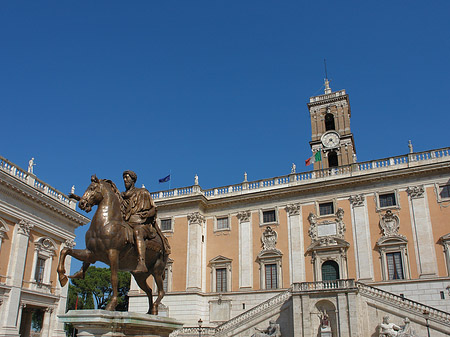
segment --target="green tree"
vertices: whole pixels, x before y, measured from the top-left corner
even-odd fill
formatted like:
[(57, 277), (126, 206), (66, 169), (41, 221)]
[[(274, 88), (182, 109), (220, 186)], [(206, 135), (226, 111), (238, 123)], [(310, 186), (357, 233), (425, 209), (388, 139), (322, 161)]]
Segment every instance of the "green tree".
[[(99, 268), (92, 266), (86, 271), (85, 279), (72, 279), (69, 286), (68, 303), (68, 310), (75, 309), (77, 298), (78, 297), (77, 309), (104, 309), (112, 295), (111, 283), (110, 282), (111, 272), (109, 268)], [(127, 272), (118, 272), (119, 286), (118, 285), (119, 296), (119, 301), (116, 310), (123, 311), (128, 311), (128, 296), (127, 296), (130, 286), (131, 275)]]

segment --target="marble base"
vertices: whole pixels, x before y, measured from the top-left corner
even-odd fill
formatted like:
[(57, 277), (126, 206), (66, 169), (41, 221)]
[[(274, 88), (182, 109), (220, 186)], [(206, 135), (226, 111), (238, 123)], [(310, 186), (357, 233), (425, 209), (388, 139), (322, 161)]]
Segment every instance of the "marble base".
[(320, 329), (320, 337), (332, 337), (332, 332), (330, 327), (328, 327)]
[(175, 330), (182, 328), (183, 324), (174, 319), (152, 315), (129, 312), (124, 312), (100, 310), (69, 310), (66, 314), (57, 316), (65, 323), (71, 323), (78, 331), (78, 337), (123, 337), (127, 336), (140, 337), (165, 337)]

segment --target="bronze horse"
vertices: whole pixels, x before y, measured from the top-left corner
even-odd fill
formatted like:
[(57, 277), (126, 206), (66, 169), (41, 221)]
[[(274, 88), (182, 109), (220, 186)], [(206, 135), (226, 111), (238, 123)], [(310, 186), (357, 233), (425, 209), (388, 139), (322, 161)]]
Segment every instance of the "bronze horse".
[[(79, 207), (89, 213), (94, 205), (98, 206), (85, 237), (86, 249), (76, 249), (64, 248), (61, 252), (57, 270), (60, 283), (63, 287), (68, 281), (64, 266), (66, 256), (69, 255), (83, 262), (82, 269), (69, 278), (83, 278), (86, 271), (90, 264), (100, 261), (110, 266), (111, 270), (111, 281), (113, 293), (111, 300), (106, 306), (106, 310), (115, 310), (118, 299), (118, 271), (131, 271), (139, 287), (146, 293), (149, 303), (148, 314), (157, 314), (159, 304), (164, 295), (163, 284), (164, 272), (168, 257), (163, 245), (162, 239), (158, 234), (153, 240), (146, 240), (146, 259), (147, 273), (133, 273), (138, 261), (137, 251), (133, 243), (133, 235), (132, 228), (123, 220), (121, 210), (121, 195), (114, 183), (110, 180), (98, 179), (95, 175), (91, 177), (91, 183), (79, 201)], [(157, 298), (153, 303), (152, 290), (148, 284), (150, 274), (154, 277), (157, 286), (158, 294)]]

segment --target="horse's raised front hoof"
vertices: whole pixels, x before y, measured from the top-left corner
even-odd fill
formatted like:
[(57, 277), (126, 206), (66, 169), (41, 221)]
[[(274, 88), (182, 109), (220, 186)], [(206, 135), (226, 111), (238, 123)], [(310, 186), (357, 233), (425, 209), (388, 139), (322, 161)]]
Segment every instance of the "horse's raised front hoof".
[(85, 273), (81, 270), (80, 270), (74, 274), (70, 276), (68, 276), (69, 278), (74, 279), (84, 279), (85, 275)]
[(61, 286), (63, 287), (67, 284), (68, 280), (68, 277), (65, 275), (61, 275), (60, 273), (59, 277), (59, 281)]

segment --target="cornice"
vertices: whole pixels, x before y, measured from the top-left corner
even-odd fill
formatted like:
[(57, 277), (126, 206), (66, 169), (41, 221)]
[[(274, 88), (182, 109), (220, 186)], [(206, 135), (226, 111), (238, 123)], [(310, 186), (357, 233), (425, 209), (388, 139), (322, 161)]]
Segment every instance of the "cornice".
[(56, 213), (79, 225), (84, 225), (90, 222), (90, 219), (84, 216), (76, 211), (65, 205), (61, 204), (38, 191), (20, 182), (16, 183), (7, 180), (0, 176), (0, 192), (15, 198), (30, 202), (40, 205), (54, 213)]
[[(323, 98), (323, 99), (319, 101), (311, 102), (307, 103), (308, 108), (324, 105), (340, 101), (345, 100), (348, 102), (349, 100), (349, 95), (347, 94), (338, 96)], [(332, 94), (328, 94), (324, 95), (316, 96), (317, 97), (330, 95)]]

